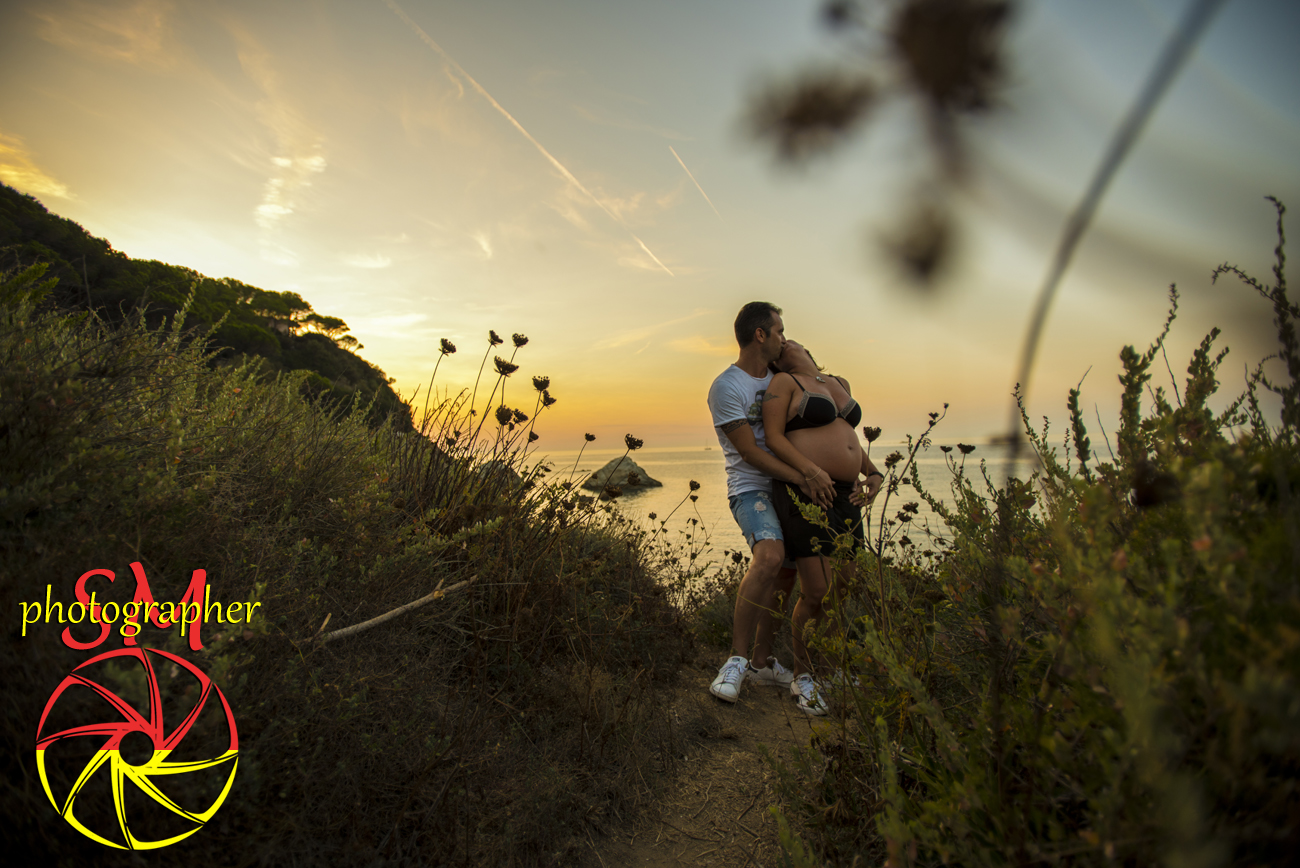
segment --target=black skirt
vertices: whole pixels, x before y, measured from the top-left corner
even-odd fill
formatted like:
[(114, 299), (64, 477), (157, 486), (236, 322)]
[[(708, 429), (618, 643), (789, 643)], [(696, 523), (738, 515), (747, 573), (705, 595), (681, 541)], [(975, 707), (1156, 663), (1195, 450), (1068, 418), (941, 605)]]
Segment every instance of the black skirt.
[(811, 503), (797, 486), (775, 480), (773, 487), (774, 507), (781, 525), (787, 558), (809, 557), (819, 554), (830, 555), (834, 550), (834, 538), (843, 533), (850, 533), (854, 541), (853, 552), (864, 547), (864, 533), (861, 509), (849, 500), (855, 483), (836, 480), (835, 495), (827, 516), (827, 528), (809, 521), (800, 513), (797, 503)]

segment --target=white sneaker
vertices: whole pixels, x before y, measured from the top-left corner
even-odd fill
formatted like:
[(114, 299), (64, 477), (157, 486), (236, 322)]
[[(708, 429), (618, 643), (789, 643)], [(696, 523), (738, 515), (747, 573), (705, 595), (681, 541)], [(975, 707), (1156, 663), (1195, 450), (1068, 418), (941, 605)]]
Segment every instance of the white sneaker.
[(710, 690), (711, 694), (724, 701), (732, 703), (737, 701), (747, 673), (748, 665), (746, 658), (739, 656), (732, 656), (724, 664), (713, 681)]
[(789, 687), (793, 679), (793, 673), (781, 665), (773, 656), (772, 658), (768, 658), (770, 662), (769, 666), (759, 669), (750, 666), (747, 672), (747, 679), (761, 685), (780, 687)]
[(790, 692), (796, 699), (797, 707), (806, 714), (813, 716), (824, 716), (828, 710), (820, 695), (817, 683), (811, 675), (805, 673), (793, 679), (790, 685)]

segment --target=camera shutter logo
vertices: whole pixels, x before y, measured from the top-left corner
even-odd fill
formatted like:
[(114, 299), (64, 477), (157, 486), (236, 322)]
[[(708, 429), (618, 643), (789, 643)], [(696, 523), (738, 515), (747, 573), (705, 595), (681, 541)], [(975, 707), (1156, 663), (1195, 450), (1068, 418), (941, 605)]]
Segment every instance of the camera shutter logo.
[[(237, 766), (238, 738), (233, 712), (219, 688), (202, 670), (180, 657), (162, 651), (137, 647), (111, 651), (97, 656), (76, 667), (52, 693), (43, 712), (37, 733), (37, 766), (45, 793), (61, 816), (82, 834), (108, 847), (131, 850), (155, 849), (173, 844), (197, 832), (217, 812), (231, 790)], [(69, 688), (88, 687), (120, 715), (120, 719), (46, 732), (51, 713)], [(183, 747), (205, 707), (219, 702), (229, 731), (229, 747), (210, 758), (179, 761), (169, 757)], [(112, 661), (128, 663), (133, 659), (142, 665), (149, 709), (147, 718), (114, 690), (94, 679), (90, 670), (96, 664)], [(178, 819), (177, 825), (191, 827), (163, 838), (138, 837), (132, 830), (126, 795), (133, 788)], [(170, 662), (173, 676), (184, 670), (197, 679), (197, 697), (179, 720), (164, 722), (162, 690), (155, 665)], [(77, 808), (92, 799), (102, 798), (103, 787), (89, 790), (87, 784), (104, 773), (109, 776), (114, 813), (124, 843), (115, 842), (88, 828), (79, 817)], [(67, 791), (55, 794), (47, 766), (46, 751), (61, 744), (98, 745)], [(224, 775), (220, 793), (207, 805), (181, 805), (165, 792), (166, 784), (183, 776), (215, 776), (214, 785)], [(138, 733), (148, 738), (153, 755), (133, 763), (122, 755), (123, 740)]]

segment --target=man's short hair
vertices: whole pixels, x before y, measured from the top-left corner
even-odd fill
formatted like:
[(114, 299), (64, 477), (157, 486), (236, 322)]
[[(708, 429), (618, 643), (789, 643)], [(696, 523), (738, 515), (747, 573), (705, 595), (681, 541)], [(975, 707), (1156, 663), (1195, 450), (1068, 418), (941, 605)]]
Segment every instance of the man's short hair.
[(783, 312), (780, 308), (768, 302), (754, 301), (743, 306), (737, 316), (734, 324), (735, 336), (741, 349), (753, 342), (755, 330), (761, 328), (768, 334), (774, 316), (779, 316)]

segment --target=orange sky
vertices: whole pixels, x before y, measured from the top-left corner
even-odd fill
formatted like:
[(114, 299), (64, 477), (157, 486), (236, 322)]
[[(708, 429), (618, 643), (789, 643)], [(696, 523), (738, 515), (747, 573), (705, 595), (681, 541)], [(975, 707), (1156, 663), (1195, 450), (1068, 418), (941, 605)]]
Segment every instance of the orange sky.
[[(298, 291), (322, 313), (341, 317), (405, 395), (426, 383), (444, 336), (461, 347), (438, 371), (441, 387), (471, 386), (490, 330), (528, 334), (510, 400), (531, 392), (526, 378), (546, 374), (559, 401), (539, 429), (551, 449), (575, 448), (588, 430), (608, 444), (630, 431), (655, 446), (712, 444), (704, 396), (710, 379), (735, 357), (730, 324), (739, 305), (758, 297), (785, 307), (787, 330), (853, 384), (871, 422), (900, 438), (947, 400), (951, 437), (986, 435), (1001, 426), (1024, 322), (1060, 227), (1183, 5), (1167, 1), (1027, 4), (1012, 30), (1012, 68), (1002, 110), (970, 129), (971, 179), (956, 201), (962, 219), (959, 258), (943, 285), (925, 294), (909, 287), (873, 242), (895, 222), (926, 169), (924, 134), (908, 99), (891, 101), (854, 145), (801, 173), (781, 169), (740, 131), (739, 119), (755, 83), (836, 55), (837, 44), (818, 24), (816, 3), (757, 0), (743, 5), (683, 2), (229, 2), (46, 0), (5, 4), (0, 12), (0, 177), (133, 256), (160, 259), (271, 289)], [(1176, 371), (1212, 324), (1234, 350), (1223, 380), (1235, 389), (1241, 368), (1269, 351), (1269, 309), (1237, 285), (1209, 286), (1209, 270), (1226, 259), (1268, 277), (1274, 236), (1266, 192), (1300, 204), (1300, 103), (1294, 3), (1227, 3), (1114, 184), (1054, 308), (1036, 372), (1031, 414), (1061, 414), (1066, 392), (1090, 367), (1084, 401), (1114, 413), (1118, 348), (1151, 340), (1162, 324), (1167, 284), (1177, 281), (1185, 302), (1169, 348)]]

